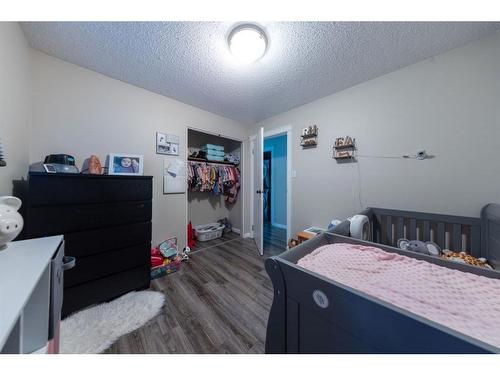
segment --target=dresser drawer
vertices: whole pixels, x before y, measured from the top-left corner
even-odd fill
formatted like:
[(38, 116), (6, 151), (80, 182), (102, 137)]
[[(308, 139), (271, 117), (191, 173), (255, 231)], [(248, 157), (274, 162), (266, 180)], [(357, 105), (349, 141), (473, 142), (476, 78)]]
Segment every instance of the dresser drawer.
[(117, 297), (130, 291), (135, 290), (149, 288), (150, 280), (150, 267), (142, 266), (123, 272), (99, 279), (73, 287), (65, 288), (64, 293), (63, 308), (62, 315), (65, 316), (82, 308), (89, 306), (93, 304), (105, 302)]
[(152, 180), (150, 177), (134, 176), (109, 176), (77, 175), (38, 174), (29, 176), (29, 202), (30, 206), (51, 205), (82, 204), (112, 202), (125, 201), (143, 201), (152, 199)]
[(117, 226), (132, 223), (146, 222), (151, 221), (151, 214), (152, 204), (150, 200), (146, 202), (126, 202), (101, 204), (36, 207), (29, 208), (28, 235), (30, 238), (37, 237), (46, 236), (106, 227)]
[(146, 266), (150, 267), (150, 243), (116, 250), (81, 258), (77, 258), (75, 267), (65, 272), (65, 276), (64, 286), (69, 287), (110, 275), (140, 266)]
[(151, 222), (137, 223), (112, 227), (84, 231), (65, 234), (65, 240), (66, 254), (79, 258), (107, 251), (114, 250), (141, 244), (151, 243)]

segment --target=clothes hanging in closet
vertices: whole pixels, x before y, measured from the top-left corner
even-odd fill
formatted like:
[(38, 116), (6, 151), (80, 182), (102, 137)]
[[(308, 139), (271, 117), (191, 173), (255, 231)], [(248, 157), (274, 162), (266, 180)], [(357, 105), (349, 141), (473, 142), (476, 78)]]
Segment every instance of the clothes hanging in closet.
[(236, 166), (228, 165), (218, 165), (209, 163), (197, 162), (188, 162), (187, 177), (188, 190), (191, 191), (210, 192), (217, 195), (224, 195), (227, 203), (232, 204), (236, 202), (240, 186), (240, 172)]

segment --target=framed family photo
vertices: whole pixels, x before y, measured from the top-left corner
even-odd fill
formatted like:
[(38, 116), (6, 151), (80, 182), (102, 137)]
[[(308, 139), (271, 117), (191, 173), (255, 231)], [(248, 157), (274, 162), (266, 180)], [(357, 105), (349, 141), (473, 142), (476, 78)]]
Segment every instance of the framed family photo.
[(144, 159), (144, 155), (114, 153), (108, 155), (107, 165), (108, 169), (108, 175), (136, 175), (138, 176), (143, 175)]

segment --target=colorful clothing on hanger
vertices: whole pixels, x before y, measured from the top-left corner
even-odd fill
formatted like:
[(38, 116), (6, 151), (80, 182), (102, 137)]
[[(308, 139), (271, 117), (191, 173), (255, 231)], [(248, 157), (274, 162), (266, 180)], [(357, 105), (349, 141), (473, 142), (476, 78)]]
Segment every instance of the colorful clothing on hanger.
[(189, 161), (187, 169), (187, 179), (188, 191), (210, 192), (216, 195), (224, 195), (225, 199), (228, 204), (233, 204), (236, 202), (240, 187), (240, 171), (236, 166), (228, 165), (219, 165), (208, 163)]

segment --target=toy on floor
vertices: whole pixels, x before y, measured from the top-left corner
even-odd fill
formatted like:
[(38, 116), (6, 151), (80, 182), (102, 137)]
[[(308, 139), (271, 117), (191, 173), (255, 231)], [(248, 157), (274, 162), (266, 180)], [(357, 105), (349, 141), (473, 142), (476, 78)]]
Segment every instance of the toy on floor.
[(487, 262), (486, 258), (476, 258), (470, 255), (465, 252), (455, 252), (445, 249), (442, 253), (442, 258), (448, 260), (453, 261), (458, 263), (462, 263), (474, 266), (486, 268), (493, 269)]
[(156, 267), (160, 266), (164, 264), (164, 258), (160, 256), (153, 256), (152, 254), (151, 259), (151, 265), (152, 267)]
[(439, 246), (435, 243), (431, 241), (427, 241), (427, 242), (415, 240), (411, 241), (406, 239), (398, 239), (397, 246), (401, 249), (423, 254), (434, 256), (441, 256), (441, 250)]
[(189, 255), (191, 252), (191, 250), (189, 246), (186, 246), (183, 250), (181, 254), (181, 260), (184, 261), (189, 259)]
[(153, 279), (178, 271), (184, 255), (179, 254), (177, 247), (177, 237), (172, 237), (162, 242), (156, 247), (151, 250), (151, 279)]
[(228, 233), (232, 231), (232, 225), (228, 219), (229, 218), (224, 218), (217, 221), (218, 223), (224, 225), (223, 234), (224, 234)]
[(172, 237), (162, 242), (158, 245), (158, 249), (163, 256), (163, 257), (168, 258), (174, 257), (174, 256), (178, 254), (177, 245), (177, 239), (176, 237)]
[(298, 240), (293, 238), (291, 238), (288, 242), (288, 249), (291, 249), (299, 244)]
[(187, 232), (187, 243), (188, 247), (192, 248), (193, 247), (197, 244), (196, 243), (194, 239), (194, 234), (193, 227), (191, 221), (188, 223)]

